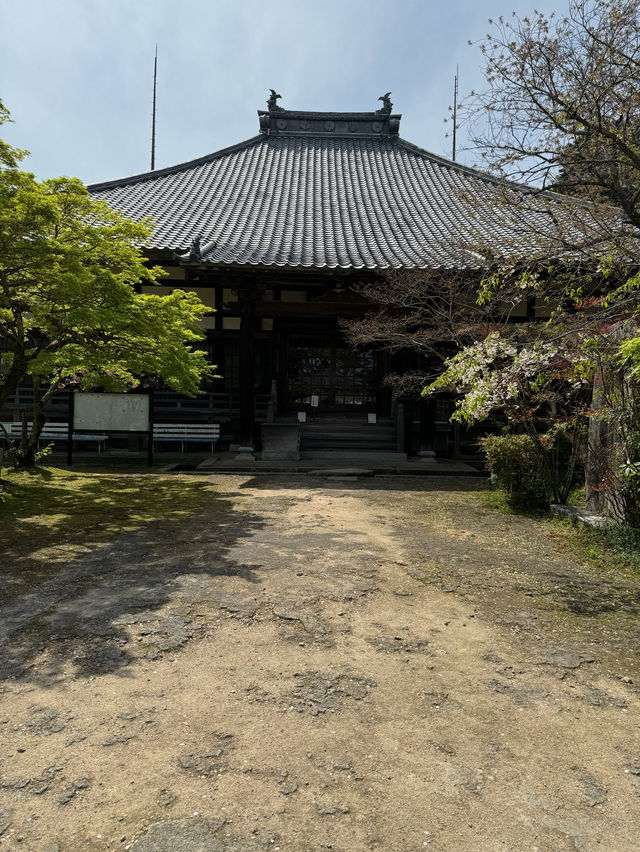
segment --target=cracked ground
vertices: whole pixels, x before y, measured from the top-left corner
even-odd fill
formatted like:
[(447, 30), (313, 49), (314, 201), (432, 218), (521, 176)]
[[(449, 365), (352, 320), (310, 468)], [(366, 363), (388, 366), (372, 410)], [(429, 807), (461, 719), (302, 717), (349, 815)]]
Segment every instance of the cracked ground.
[[(549, 521), (503, 515), (482, 505), (477, 480), (398, 478), (355, 480), (244, 475), (197, 478), (206, 497), (181, 520), (141, 524), (93, 547), (65, 556), (62, 536), (28, 557), (57, 567), (0, 606), (0, 848), (45, 852), (128, 849), (138, 852), (315, 852), (319, 850), (635, 850), (640, 832), (639, 581), (580, 560)], [(24, 555), (4, 560), (18, 571)]]

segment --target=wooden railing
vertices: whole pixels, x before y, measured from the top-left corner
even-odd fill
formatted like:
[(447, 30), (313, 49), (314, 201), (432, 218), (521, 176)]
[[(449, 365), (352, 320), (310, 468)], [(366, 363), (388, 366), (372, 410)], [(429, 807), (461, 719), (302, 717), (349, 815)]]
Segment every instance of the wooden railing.
[[(154, 418), (160, 421), (165, 420), (186, 419), (204, 422), (227, 422), (238, 418), (240, 414), (240, 391), (209, 391), (193, 398), (185, 396), (169, 390), (156, 390), (154, 394)], [(7, 415), (13, 412), (13, 417), (17, 419), (18, 412), (31, 411), (33, 404), (33, 391), (31, 387), (24, 386), (19, 388), (13, 399), (3, 407)], [(53, 395), (46, 407), (48, 419), (66, 420), (68, 415), (69, 396), (65, 391)], [(265, 421), (270, 398), (270, 393), (258, 393), (255, 398), (256, 420)]]

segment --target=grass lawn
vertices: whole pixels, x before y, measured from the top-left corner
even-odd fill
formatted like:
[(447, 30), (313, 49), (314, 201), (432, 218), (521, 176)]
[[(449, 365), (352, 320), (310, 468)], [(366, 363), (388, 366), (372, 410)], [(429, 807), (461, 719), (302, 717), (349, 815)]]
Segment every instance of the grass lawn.
[(185, 518), (207, 500), (206, 480), (185, 475), (85, 472), (44, 466), (30, 471), (3, 471), (3, 489), (0, 495), (0, 563), (4, 569), (0, 575), (0, 602), (5, 602), (48, 577), (74, 557), (100, 546), (121, 532), (133, 530), (145, 524), (156, 521), (174, 524)]
[[(548, 516), (546, 512), (539, 510), (528, 511), (523, 508), (515, 508), (509, 504), (506, 492), (499, 488), (481, 493), (481, 500), (484, 506), (502, 513), (548, 519), (553, 537), (564, 549), (568, 548), (575, 556), (590, 563), (595, 567), (623, 574), (635, 578), (640, 577), (640, 531), (627, 525), (612, 524), (602, 528), (593, 528), (556, 517)], [(569, 502), (573, 505), (584, 505), (584, 489), (576, 489)]]

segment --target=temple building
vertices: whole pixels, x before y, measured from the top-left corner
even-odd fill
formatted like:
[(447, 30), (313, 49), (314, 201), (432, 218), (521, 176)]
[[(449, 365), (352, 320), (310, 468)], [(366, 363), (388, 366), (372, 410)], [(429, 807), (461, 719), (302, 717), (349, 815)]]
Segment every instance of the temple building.
[(156, 392), (156, 419), (219, 422), (229, 442), (260, 449), (263, 423), (300, 423), (302, 452), (377, 450), (401, 453), (432, 449), (444, 455), (456, 450), (446, 403), (404, 403), (383, 380), (386, 374), (399, 368), (388, 353), (348, 347), (341, 333), (340, 320), (361, 315), (370, 306), (351, 288), (388, 268), (479, 269), (481, 259), (463, 246), (470, 198), (486, 239), (495, 237), (494, 178), (427, 152), (400, 137), (401, 115), (393, 112), (389, 95), (382, 96), (380, 110), (352, 113), (292, 111), (281, 108), (273, 91), (266, 110), (258, 111), (258, 135), (243, 142), (183, 164), (89, 186), (90, 193), (136, 220), (150, 216), (156, 225), (148, 251), (150, 261), (164, 266), (169, 273), (161, 286), (195, 291), (212, 312), (204, 321), (209, 355), (221, 375), (198, 399), (188, 400), (168, 392)]

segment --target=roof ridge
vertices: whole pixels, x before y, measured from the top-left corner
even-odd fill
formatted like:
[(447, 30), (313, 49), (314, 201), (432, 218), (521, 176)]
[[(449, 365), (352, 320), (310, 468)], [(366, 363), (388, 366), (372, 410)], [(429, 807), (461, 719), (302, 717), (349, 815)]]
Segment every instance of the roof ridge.
[[(144, 172), (120, 178), (88, 184), (87, 189), (92, 192), (104, 189), (136, 183), (179, 172), (217, 159), (224, 156), (266, 141), (270, 138), (260, 134), (246, 140), (193, 159), (156, 170)], [(559, 195), (552, 191), (542, 189), (496, 176), (477, 168), (459, 163), (425, 149), (401, 137), (392, 140), (371, 135), (370, 140), (377, 141), (381, 144), (388, 143), (401, 147), (424, 158), (443, 166), (493, 184), (506, 185), (521, 190), (537, 193)], [(326, 141), (327, 137), (320, 133), (310, 133), (305, 138), (310, 139), (315, 138)], [(351, 137), (333, 136), (336, 141)], [(288, 138), (300, 139), (305, 137), (293, 136)]]
[(85, 187), (91, 192), (99, 191), (104, 189), (136, 183), (179, 172), (186, 169), (216, 160), (218, 158), (252, 146), (265, 140), (263, 135), (257, 135), (241, 142), (200, 157), (171, 166), (122, 178), (89, 184)]
[(494, 185), (511, 188), (518, 191), (559, 201), (566, 200), (570, 197), (551, 189), (538, 187), (501, 177), (471, 166), (465, 165), (428, 151), (402, 138), (398, 138), (395, 144), (434, 162), (462, 173), (485, 181)]
[(506, 179), (474, 167), (463, 164), (434, 153), (422, 148), (421, 147), (402, 138), (399, 138), (396, 144), (410, 151), (437, 163), (468, 175), (482, 179), (494, 184), (507, 185), (522, 189), (542, 191), (537, 188)]

